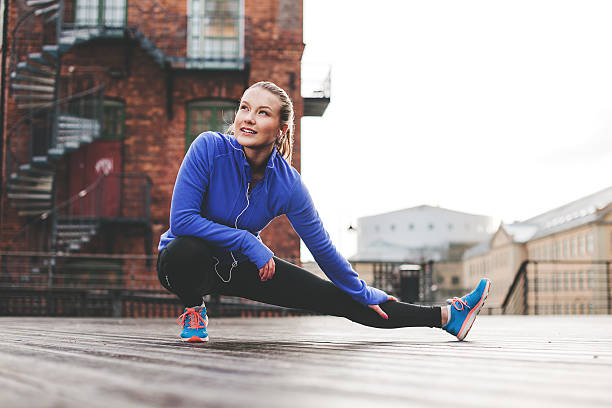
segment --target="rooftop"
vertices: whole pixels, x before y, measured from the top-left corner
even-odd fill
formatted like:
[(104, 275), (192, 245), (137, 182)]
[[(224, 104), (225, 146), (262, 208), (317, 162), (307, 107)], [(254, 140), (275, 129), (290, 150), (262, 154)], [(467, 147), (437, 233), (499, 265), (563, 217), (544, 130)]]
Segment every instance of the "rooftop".
[(210, 319), (211, 342), (200, 347), (182, 344), (177, 338), (177, 327), (174, 319), (0, 318), (0, 405), (4, 407), (28, 406), (45, 407), (194, 407), (198, 406), (257, 407), (310, 407), (315, 406), (354, 407), (459, 406), (472, 407), (591, 407), (612, 406), (612, 316), (480, 316), (465, 342), (459, 342), (439, 329), (419, 328), (383, 330), (364, 327), (340, 318), (321, 316), (284, 318)]
[(596, 220), (599, 216), (598, 211), (607, 207), (612, 201), (612, 186), (602, 190), (536, 216), (522, 222), (522, 224), (536, 225), (539, 228), (532, 238), (534, 239), (579, 226)]

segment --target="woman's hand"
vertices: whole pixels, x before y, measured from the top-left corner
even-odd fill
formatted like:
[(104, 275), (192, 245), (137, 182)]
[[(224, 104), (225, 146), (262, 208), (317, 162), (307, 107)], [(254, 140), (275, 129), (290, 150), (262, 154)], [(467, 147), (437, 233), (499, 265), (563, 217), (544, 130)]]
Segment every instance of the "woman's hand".
[(263, 267), (259, 269), (259, 275), (262, 282), (270, 279), (274, 276), (275, 270), (275, 263), (272, 257), (270, 259)]
[[(379, 305), (369, 305), (368, 307), (373, 309), (375, 311), (383, 318), (388, 320), (388, 315), (383, 311)], [(393, 301), (397, 302), (399, 300), (393, 296), (388, 296), (387, 302), (388, 301)]]

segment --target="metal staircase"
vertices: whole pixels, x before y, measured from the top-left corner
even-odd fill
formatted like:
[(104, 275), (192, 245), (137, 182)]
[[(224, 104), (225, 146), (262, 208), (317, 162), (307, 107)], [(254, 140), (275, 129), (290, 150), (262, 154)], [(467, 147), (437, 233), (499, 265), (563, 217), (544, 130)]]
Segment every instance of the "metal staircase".
[[(27, 10), (19, 9), (20, 16), (11, 32), (10, 77), (10, 96), (14, 101), (9, 115), (15, 115), (15, 108), (24, 115), (7, 131), (6, 184), (3, 193), (18, 215), (27, 218), (25, 223), (32, 236), (40, 235), (46, 242), (40, 245), (48, 250), (77, 251), (97, 233), (106, 216), (101, 212), (80, 217), (60, 210), (66, 203), (58, 204), (56, 174), (56, 166), (68, 153), (94, 141), (101, 136), (104, 86), (94, 80), (86, 86), (74, 86), (74, 75), (62, 74), (62, 56), (76, 45), (100, 38), (112, 38), (138, 45), (164, 72), (167, 86), (172, 86), (172, 70), (239, 70), (248, 78), (249, 62), (248, 48), (244, 46), (250, 37), (250, 24), (241, 11), (218, 10), (196, 15), (172, 14), (155, 0), (127, 2), (126, 15), (130, 16), (130, 26), (126, 26), (127, 18), (116, 20), (101, 19), (104, 2), (93, 4), (82, 3), (81, 7), (92, 7), (92, 14), (99, 13), (97, 20), (79, 19), (76, 0), (25, 0)], [(132, 201), (142, 200), (146, 202), (136, 215), (129, 213), (130, 206), (121, 207), (121, 213), (113, 219), (124, 222), (146, 224), (149, 230), (146, 234), (150, 240), (150, 180), (139, 179), (130, 183), (144, 186), (138, 196), (128, 198)], [(194, 43), (190, 32), (206, 25), (219, 35), (213, 47), (203, 36)], [(70, 198), (68, 202), (89, 200), (83, 196)], [(166, 103), (171, 117), (172, 99)], [(124, 184), (120, 195), (126, 196)]]
[[(17, 23), (13, 33), (13, 44), (11, 58), (10, 95), (16, 102), (16, 107), (23, 112), (23, 116), (7, 133), (7, 170), (6, 195), (12, 207), (17, 209), (18, 215), (33, 220), (38, 217), (45, 222), (51, 222), (52, 239), (51, 247), (59, 250), (76, 251), (97, 232), (98, 222), (76, 223), (72, 220), (63, 222), (54, 216), (55, 200), (55, 169), (57, 162), (70, 152), (97, 139), (101, 134), (103, 92), (104, 86), (88, 80), (86, 88), (70, 77), (70, 86), (63, 87), (63, 80), (60, 76), (61, 56), (75, 45), (89, 40), (98, 34), (97, 29), (73, 30), (62, 30), (63, 0), (28, 0), (25, 4), (33, 9), (24, 14)], [(12, 150), (13, 146), (28, 145), (29, 151), (22, 148), (18, 153)], [(50, 31), (55, 31), (53, 35), (44, 35)], [(22, 162), (26, 155), (30, 160)], [(40, 30), (40, 39), (35, 35)], [(42, 19), (39, 25), (35, 19)]]

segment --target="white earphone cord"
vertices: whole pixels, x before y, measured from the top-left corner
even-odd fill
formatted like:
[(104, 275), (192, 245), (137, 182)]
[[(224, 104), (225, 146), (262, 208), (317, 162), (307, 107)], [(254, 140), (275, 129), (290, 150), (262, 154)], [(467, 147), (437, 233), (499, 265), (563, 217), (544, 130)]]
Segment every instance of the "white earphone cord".
[[(217, 257), (212, 257), (216, 260), (216, 264), (214, 266), (215, 272), (224, 283), (229, 283), (231, 279), (233, 269), (237, 266), (237, 262), (234, 256), (232, 251), (230, 251), (233, 261), (230, 268), (228, 279), (226, 280), (221, 276), (217, 269), (217, 266), (220, 262)], [(235, 228), (238, 229), (237, 224), (239, 218), (246, 210), (250, 204), (248, 192), (250, 187), (250, 183), (247, 184), (246, 196), (247, 204), (245, 208), (240, 212), (236, 218), (235, 223)]]

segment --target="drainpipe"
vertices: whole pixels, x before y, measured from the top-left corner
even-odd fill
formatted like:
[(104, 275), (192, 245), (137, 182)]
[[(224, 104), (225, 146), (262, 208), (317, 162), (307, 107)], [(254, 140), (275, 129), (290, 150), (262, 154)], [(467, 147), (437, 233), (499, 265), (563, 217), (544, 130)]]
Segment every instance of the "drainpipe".
[[(0, 197), (3, 193), (2, 189), (4, 185), (3, 174), (5, 145), (4, 141), (6, 132), (5, 125), (5, 103), (6, 81), (6, 64), (8, 51), (7, 42), (8, 30), (9, 2), (8, 0), (3, 0), (2, 3), (3, 10), (2, 17), (2, 53), (1, 66), (0, 103), (0, 131), (2, 135), (2, 140), (0, 140)], [(0, 211), (0, 216), (4, 212)]]

